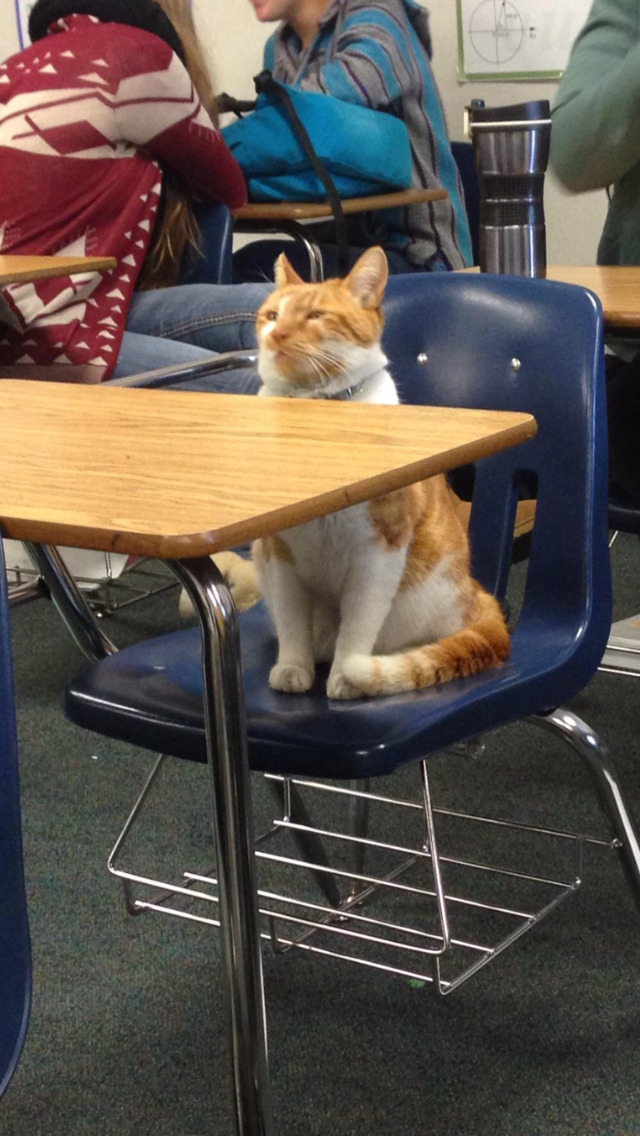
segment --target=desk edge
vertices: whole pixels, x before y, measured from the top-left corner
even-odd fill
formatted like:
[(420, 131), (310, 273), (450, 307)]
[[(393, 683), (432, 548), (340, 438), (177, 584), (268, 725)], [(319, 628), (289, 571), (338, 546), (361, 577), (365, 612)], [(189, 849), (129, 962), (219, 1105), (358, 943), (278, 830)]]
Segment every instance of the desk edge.
[(0, 514), (0, 532), (5, 538), (103, 551), (145, 556), (166, 560), (207, 556), (261, 536), (280, 531), (390, 492), (524, 442), (536, 434), (537, 425), (533, 416), (524, 414), (520, 423), (498, 429), (482, 438), (453, 447), (445, 453), (425, 458), (340, 488), (216, 529), (186, 534), (163, 534), (124, 532), (57, 522), (43, 521)]

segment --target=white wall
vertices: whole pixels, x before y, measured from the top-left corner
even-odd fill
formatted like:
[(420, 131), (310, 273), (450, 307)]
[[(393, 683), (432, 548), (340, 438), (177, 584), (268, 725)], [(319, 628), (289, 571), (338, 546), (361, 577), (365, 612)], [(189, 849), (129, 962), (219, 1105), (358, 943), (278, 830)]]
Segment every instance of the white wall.
[[(215, 88), (240, 97), (253, 97), (251, 77), (261, 68), (262, 46), (271, 28), (257, 22), (247, 0), (192, 0), (201, 37), (210, 58), (215, 78)], [(552, 82), (490, 83), (460, 83), (457, 78), (456, 0), (430, 0), (431, 24), (434, 43), (434, 69), (444, 103), (451, 137), (455, 139), (463, 138), (463, 107), (474, 97), (484, 99), (488, 105), (510, 104), (532, 98), (554, 98), (556, 84)], [(606, 209), (605, 192), (573, 196), (565, 193), (550, 173), (546, 182), (546, 206), (548, 261), (557, 264), (593, 263)], [(18, 49), (13, 0), (0, 0), (0, 58), (4, 58)]]
[(4, 59), (17, 50), (19, 46), (14, 7), (12, 0), (0, 0), (0, 58)]

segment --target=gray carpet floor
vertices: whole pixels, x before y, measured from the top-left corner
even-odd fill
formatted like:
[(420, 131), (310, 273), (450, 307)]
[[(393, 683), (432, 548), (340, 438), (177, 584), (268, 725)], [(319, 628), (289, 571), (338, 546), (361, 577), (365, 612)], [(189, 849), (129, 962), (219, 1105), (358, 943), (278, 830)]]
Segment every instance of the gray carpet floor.
[[(440, 1001), (421, 983), (298, 952), (279, 957), (264, 953), (277, 1136), (636, 1136), (640, 1131), (640, 1002), (638, 994), (640, 919), (614, 853), (601, 848), (587, 848), (583, 887), (535, 930), (450, 997)], [(232, 1136), (217, 931), (152, 914), (132, 919), (121, 905), (118, 884), (106, 872), (106, 856), (151, 764), (151, 755), (83, 732), (65, 721), (60, 709), (60, 690), (82, 661), (51, 606), (42, 600), (12, 611), (14, 641), (26, 868), (34, 962), (34, 997), (30, 1028), (21, 1063), (0, 1108), (1, 1136)], [(598, 805), (586, 772), (572, 752), (541, 731), (519, 724), (495, 735), (478, 761), (455, 754), (433, 762), (437, 801), (603, 835)], [(164, 860), (201, 861), (210, 850), (206, 770), (174, 763), (135, 850)], [(640, 685), (634, 679), (598, 674), (572, 706), (606, 739), (640, 814)], [(111, 621), (110, 632), (118, 642), (177, 624), (175, 592), (137, 606)], [(613, 551), (616, 618), (640, 610), (639, 543), (622, 536)], [(416, 770), (403, 771), (393, 791), (412, 790)], [(261, 814), (267, 803), (265, 785), (256, 777), (256, 809)], [(515, 591), (525, 566), (515, 569)]]

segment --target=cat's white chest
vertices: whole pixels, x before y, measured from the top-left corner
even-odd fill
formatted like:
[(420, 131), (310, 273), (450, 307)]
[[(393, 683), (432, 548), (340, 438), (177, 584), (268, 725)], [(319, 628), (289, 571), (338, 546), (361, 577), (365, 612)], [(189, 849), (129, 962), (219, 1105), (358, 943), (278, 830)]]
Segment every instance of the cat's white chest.
[(337, 597), (342, 591), (347, 577), (371, 548), (374, 536), (366, 502), (328, 516), (322, 517), (281, 533), (281, 537), (290, 548), (299, 575), (312, 591)]

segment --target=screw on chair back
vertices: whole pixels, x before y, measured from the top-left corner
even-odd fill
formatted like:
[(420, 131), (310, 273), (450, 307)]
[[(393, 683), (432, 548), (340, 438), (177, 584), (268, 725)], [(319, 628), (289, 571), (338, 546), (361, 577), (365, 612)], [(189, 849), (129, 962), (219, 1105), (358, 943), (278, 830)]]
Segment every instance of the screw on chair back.
[(31, 988), (31, 965), (29, 932), (24, 884), (16, 733), (6, 577), (2, 545), (0, 540), (0, 879), (0, 1098), (8, 1085), (21, 1053), (29, 1021)]

